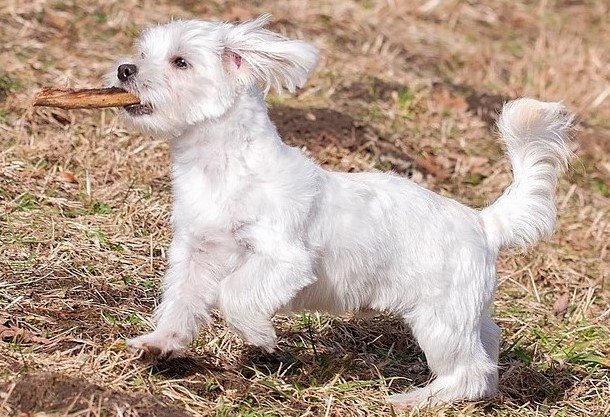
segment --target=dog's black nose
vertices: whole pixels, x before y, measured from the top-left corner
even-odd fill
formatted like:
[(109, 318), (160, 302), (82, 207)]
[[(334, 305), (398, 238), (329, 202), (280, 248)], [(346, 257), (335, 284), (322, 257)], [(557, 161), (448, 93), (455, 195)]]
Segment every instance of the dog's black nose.
[(122, 81), (126, 81), (137, 74), (137, 68), (135, 65), (131, 64), (121, 64), (118, 68), (117, 73), (117, 77)]

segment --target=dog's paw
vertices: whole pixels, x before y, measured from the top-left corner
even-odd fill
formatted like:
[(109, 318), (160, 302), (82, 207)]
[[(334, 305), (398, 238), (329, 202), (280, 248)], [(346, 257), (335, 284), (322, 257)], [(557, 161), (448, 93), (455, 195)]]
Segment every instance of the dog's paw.
[(149, 334), (126, 340), (127, 346), (132, 350), (140, 353), (139, 357), (148, 362), (154, 363), (166, 360), (176, 356), (182, 351), (181, 347), (177, 345), (175, 338), (170, 335), (166, 336), (155, 334), (154, 332)]
[(444, 403), (443, 399), (435, 395), (435, 393), (427, 387), (413, 389), (406, 393), (390, 395), (386, 399), (387, 402), (396, 408), (405, 410), (412, 409), (417, 409), (437, 406)]
[(274, 328), (270, 325), (263, 328), (255, 329), (250, 328), (244, 329), (235, 329), (242, 338), (249, 344), (259, 348), (270, 354), (274, 353), (276, 351), (277, 343), (277, 337)]
[(248, 320), (225, 313), (225, 319), (232, 330), (248, 344), (263, 349), (268, 353), (272, 353), (276, 350), (277, 340), (276, 332), (272, 323), (268, 318), (254, 316)]

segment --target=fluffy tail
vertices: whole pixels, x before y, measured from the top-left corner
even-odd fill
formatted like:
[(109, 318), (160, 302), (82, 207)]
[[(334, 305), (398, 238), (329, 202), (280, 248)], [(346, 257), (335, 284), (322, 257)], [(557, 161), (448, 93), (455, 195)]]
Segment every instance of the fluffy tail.
[(556, 211), (554, 200), (558, 177), (566, 167), (572, 155), (569, 145), (568, 133), (573, 117), (560, 103), (544, 102), (526, 98), (522, 98), (505, 104), (497, 124), (506, 146), (513, 170), (514, 180), (510, 187), (490, 206), (481, 211), (481, 215), (490, 244), (497, 249), (508, 247), (528, 247), (552, 233), (555, 225)]

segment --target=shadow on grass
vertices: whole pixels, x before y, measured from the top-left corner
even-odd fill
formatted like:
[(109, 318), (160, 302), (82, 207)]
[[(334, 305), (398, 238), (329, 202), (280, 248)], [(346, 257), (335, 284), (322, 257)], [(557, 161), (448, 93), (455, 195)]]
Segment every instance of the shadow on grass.
[[(374, 127), (361, 120), (356, 119), (349, 114), (328, 108), (300, 108), (285, 106), (272, 106), (269, 110), (269, 114), (283, 140), (291, 146), (308, 149), (323, 165), (329, 165), (334, 168), (338, 164), (337, 155), (358, 154), (369, 157), (373, 161), (375, 166), (384, 170), (392, 170), (401, 174), (409, 175), (415, 167), (415, 163), (410, 155), (401, 150), (396, 144), (386, 138)], [(348, 171), (355, 170), (351, 166)]]
[(501, 375), (500, 391), (504, 397), (518, 404), (523, 405), (529, 403), (550, 403), (558, 401), (564, 398), (565, 393), (571, 390), (576, 384), (581, 379), (585, 376), (583, 373), (569, 368), (557, 368), (545, 370), (538, 370), (532, 365), (526, 365), (522, 363), (513, 363)]
[[(176, 358), (157, 365), (152, 370), (160, 377), (171, 379), (188, 377), (197, 374), (212, 376), (222, 385), (234, 387), (247, 387), (255, 381), (267, 378), (281, 378), (283, 382), (302, 389), (324, 385), (339, 377), (342, 389), (356, 389), (363, 386), (388, 387), (390, 392), (403, 392), (418, 386), (423, 386), (431, 377), (423, 354), (407, 328), (397, 319), (383, 316), (368, 320), (329, 318), (319, 331), (311, 333), (305, 328), (283, 332), (277, 351), (270, 354), (253, 347), (244, 347), (236, 365), (216, 366), (209, 358), (201, 357)], [(527, 364), (514, 358), (511, 352), (503, 352), (501, 356), (500, 393), (497, 397), (481, 404), (483, 408), (492, 410), (506, 402), (534, 409), (542, 404), (551, 405), (560, 400), (586, 375), (568, 367), (557, 367), (539, 371), (534, 364)]]
[(222, 373), (226, 370), (213, 364), (211, 360), (203, 356), (183, 356), (169, 359), (155, 364), (151, 366), (154, 373), (168, 379), (183, 378), (198, 374), (202, 374), (210, 372)]

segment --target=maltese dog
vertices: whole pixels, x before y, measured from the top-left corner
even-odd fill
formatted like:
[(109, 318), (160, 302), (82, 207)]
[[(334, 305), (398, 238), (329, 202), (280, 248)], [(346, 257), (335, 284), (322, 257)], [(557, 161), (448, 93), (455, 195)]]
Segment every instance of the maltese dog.
[(497, 282), (495, 263), (501, 248), (530, 246), (553, 232), (556, 216), (554, 199), (558, 177), (570, 158), (568, 132), (573, 116), (560, 104), (522, 98), (505, 104), (497, 124), (513, 167), (514, 183), (491, 205), (479, 211), (437, 194), (397, 175), (382, 173), (346, 173), (325, 171), (300, 151), (283, 143), (268, 115), (264, 97), (270, 88), (293, 90), (302, 86), (316, 65), (317, 49), (304, 41), (291, 40), (263, 28), (270, 18), (267, 14), (255, 20), (237, 24), (197, 21), (177, 21), (145, 30), (136, 45), (136, 54), (114, 66), (110, 83), (140, 97), (141, 104), (124, 107), (122, 114), (135, 129), (169, 138), (172, 159), (173, 209), (173, 238), (169, 250), (161, 302), (155, 314), (156, 330), (128, 341), (129, 345), (159, 360), (185, 349), (198, 334), (201, 324), (211, 322), (210, 310), (218, 309), (230, 327), (248, 343), (273, 352), (277, 341), (272, 319), (276, 313), (308, 310), (338, 314), (368, 310), (396, 314), (410, 327), (435, 377), (427, 386), (388, 398), (396, 406), (412, 407), (487, 397), (497, 392), (500, 330), (489, 314)]

